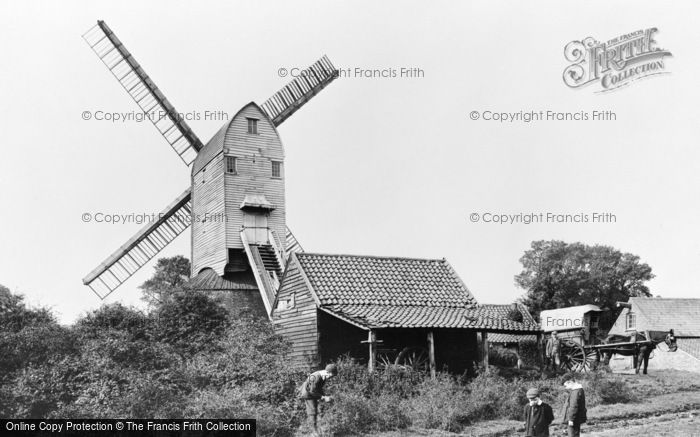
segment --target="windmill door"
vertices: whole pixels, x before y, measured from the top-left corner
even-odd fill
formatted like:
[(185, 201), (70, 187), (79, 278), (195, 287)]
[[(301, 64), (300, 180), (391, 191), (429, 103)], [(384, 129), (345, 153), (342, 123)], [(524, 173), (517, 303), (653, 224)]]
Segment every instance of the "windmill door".
[(244, 215), (244, 226), (247, 240), (251, 244), (269, 244), (268, 237), (268, 232), (267, 213), (260, 213), (246, 212)]

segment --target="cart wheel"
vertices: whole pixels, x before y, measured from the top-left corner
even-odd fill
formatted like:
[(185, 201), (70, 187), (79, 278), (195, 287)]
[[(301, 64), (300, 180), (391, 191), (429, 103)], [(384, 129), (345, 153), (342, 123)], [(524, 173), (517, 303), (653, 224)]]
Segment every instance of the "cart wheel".
[(395, 361), (395, 365), (402, 368), (416, 371), (427, 372), (429, 369), (429, 357), (427, 349), (420, 347), (406, 347), (400, 352)]
[(381, 371), (384, 371), (394, 366), (394, 362), (389, 355), (390, 354), (379, 354), (379, 355), (376, 362), (376, 368)]
[(590, 372), (595, 364), (597, 353), (595, 349), (587, 349), (575, 342), (570, 340), (566, 340), (561, 343), (560, 354), (561, 363), (560, 367), (564, 370), (571, 372)]

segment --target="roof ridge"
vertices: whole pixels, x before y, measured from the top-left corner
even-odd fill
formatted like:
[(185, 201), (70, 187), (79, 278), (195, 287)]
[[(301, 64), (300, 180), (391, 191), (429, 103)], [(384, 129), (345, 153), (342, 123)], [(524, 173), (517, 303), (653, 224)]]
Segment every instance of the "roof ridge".
[[(452, 308), (470, 310), (474, 310), (478, 309), (473, 304), (461, 305), (445, 305), (441, 303), (439, 304), (417, 304), (412, 302), (410, 303), (402, 303), (398, 304), (402, 307), (429, 308)], [(368, 306), (391, 307), (397, 307), (396, 303), (391, 303), (387, 304), (383, 303), (354, 303), (332, 302), (323, 302), (318, 306), (322, 307), (333, 306)], [(335, 299), (333, 300), (340, 301), (344, 299)]]
[(313, 256), (341, 257), (362, 258), (366, 258), (388, 260), (404, 260), (419, 261), (440, 262), (447, 263), (446, 258), (437, 259), (435, 258), (425, 258), (409, 257), (391, 256), (371, 255), (349, 254), (339, 254), (329, 253), (311, 252), (306, 251), (297, 253), (297, 255), (303, 257), (308, 255)]

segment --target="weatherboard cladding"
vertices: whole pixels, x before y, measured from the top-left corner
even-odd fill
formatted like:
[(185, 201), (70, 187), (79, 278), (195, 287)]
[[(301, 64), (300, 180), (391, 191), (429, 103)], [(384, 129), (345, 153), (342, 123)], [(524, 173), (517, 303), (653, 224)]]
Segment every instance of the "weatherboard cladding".
[[(224, 174), (226, 226), (226, 245), (230, 248), (243, 248), (240, 231), (244, 223), (244, 216), (240, 207), (249, 196), (265, 199), (274, 209), (265, 209), (267, 225), (275, 234), (279, 242), (283, 245), (286, 231), (284, 178), (272, 178), (272, 161), (283, 162), (284, 158), (283, 146), (274, 125), (256, 104), (248, 104), (234, 117), (224, 137), (223, 148), (224, 155), (236, 157), (238, 174)], [(247, 118), (258, 119), (257, 134), (248, 134)]]
[[(317, 312), (316, 305), (300, 271), (296, 264), (290, 263), (289, 267), (285, 273), (275, 303), (272, 321), (275, 328), (275, 332), (283, 336), (293, 344), (289, 356), (290, 365), (304, 365), (314, 360), (318, 353)], [(277, 304), (281, 300), (293, 300), (294, 304), (284, 309), (280, 309)]]
[(414, 328), (462, 328), (530, 332), (537, 331), (538, 327), (529, 314), (520, 322), (511, 320), (499, 305), (477, 305), (476, 300), (446, 260), (299, 253), (295, 256), (312, 289), (319, 301), (322, 309), (342, 319), (365, 328), (409, 327)]
[(693, 357), (700, 360), (700, 338), (691, 338), (693, 337), (679, 338), (677, 336), (677, 344), (679, 348), (687, 353)]
[(199, 152), (193, 163), (191, 174), (194, 176), (198, 173), (217, 155), (222, 152), (223, 149), (224, 139), (229, 127), (233, 120), (226, 122), (206, 144)]
[(185, 288), (196, 290), (205, 291), (232, 290), (259, 290), (252, 275), (247, 275), (247, 278), (240, 275), (234, 279), (220, 276), (212, 269), (207, 268), (186, 282)]
[(193, 176), (192, 185), (193, 189), (192, 228), (192, 273), (196, 274), (204, 268), (212, 268), (221, 275), (227, 262), (227, 254), (225, 238), (227, 221), (221, 219), (224, 213), (224, 205), (223, 201), (224, 189), (223, 161), (221, 155), (210, 162), (206, 172), (199, 172)]

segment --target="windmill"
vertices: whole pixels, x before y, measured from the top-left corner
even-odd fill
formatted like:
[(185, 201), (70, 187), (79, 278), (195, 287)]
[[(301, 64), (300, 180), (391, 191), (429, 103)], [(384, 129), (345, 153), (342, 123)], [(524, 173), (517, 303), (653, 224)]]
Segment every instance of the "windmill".
[(192, 279), (204, 275), (213, 280), (225, 279), (232, 289), (247, 284), (256, 286), (269, 317), (285, 261), (291, 252), (300, 251), (301, 247), (285, 225), (284, 152), (276, 128), (337, 77), (337, 71), (325, 55), (261, 105), (251, 102), (239, 110), (206, 144), (202, 143), (155, 84), (103, 20), (99, 22), (82, 36), (87, 43), (145, 114), (150, 114), (149, 120), (186, 165), (191, 167), (191, 185), (158, 215), (157, 219), (145, 226), (83, 279), (83, 283), (102, 299), (113, 292), (192, 224)]

